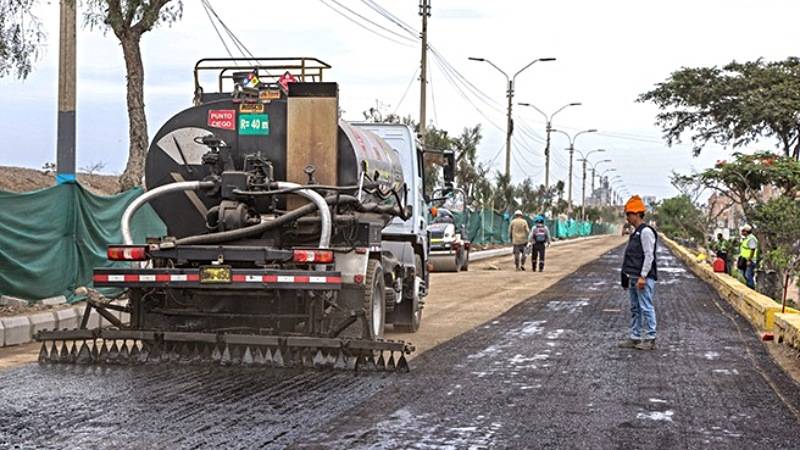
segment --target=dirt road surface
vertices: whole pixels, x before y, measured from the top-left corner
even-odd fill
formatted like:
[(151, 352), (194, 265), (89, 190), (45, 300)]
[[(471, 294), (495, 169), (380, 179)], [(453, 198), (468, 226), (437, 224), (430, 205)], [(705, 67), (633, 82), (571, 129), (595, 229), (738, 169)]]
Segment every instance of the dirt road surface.
[[(659, 325), (659, 349), (651, 352), (616, 349), (616, 339), (625, 336), (627, 300), (615, 280), (622, 249), (600, 251), (599, 257), (544, 289), (533, 284), (548, 282), (538, 274), (509, 272), (475, 281), (472, 289), (459, 293), (467, 311), (480, 310), (485, 298), (531, 297), (506, 311), (486, 311), (482, 317), (502, 314), (447, 341), (413, 360), (411, 374), (363, 374), (252, 369), (148, 366), (95, 368), (27, 365), (0, 372), (0, 445), (42, 448), (650, 448), (797, 448), (800, 431), (800, 387), (775, 364), (747, 323), (663, 248), (659, 254), (663, 277), (656, 290)], [(478, 316), (464, 319), (455, 302), (437, 312), (433, 297), (426, 311), (432, 321), (481, 321)], [(485, 274), (474, 265), (470, 272), (443, 277), (479, 278)], [(548, 267), (557, 279), (555, 256)], [(518, 288), (509, 288), (507, 281), (517, 281)]]

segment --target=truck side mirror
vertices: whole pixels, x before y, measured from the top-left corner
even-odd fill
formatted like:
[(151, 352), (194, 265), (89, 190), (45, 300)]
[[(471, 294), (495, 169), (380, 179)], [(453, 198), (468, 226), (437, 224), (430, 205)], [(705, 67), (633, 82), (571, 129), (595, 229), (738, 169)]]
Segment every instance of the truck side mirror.
[(456, 170), (455, 153), (453, 152), (447, 152), (443, 155), (446, 163), (443, 169), (443, 171), (445, 186), (452, 187), (454, 183), (455, 179), (455, 168)]

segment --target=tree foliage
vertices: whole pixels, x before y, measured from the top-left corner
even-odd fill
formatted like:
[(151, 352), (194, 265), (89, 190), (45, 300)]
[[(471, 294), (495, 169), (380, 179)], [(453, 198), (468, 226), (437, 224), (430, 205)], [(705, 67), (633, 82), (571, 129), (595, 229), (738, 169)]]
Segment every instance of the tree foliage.
[(667, 80), (657, 84), (656, 88), (639, 96), (638, 102), (653, 102), (661, 110), (656, 117), (656, 124), (661, 127), (668, 144), (679, 143), (684, 133), (692, 133), (691, 138), (695, 154), (699, 153), (708, 142), (738, 148), (766, 138), (776, 139), (783, 154), (797, 160), (800, 156), (800, 59), (791, 57), (781, 61), (769, 62), (761, 59), (743, 63), (734, 61), (722, 67), (683, 68), (671, 74)]
[(40, 49), (46, 39), (39, 18), (32, 12), (38, 0), (0, 0), (0, 77), (14, 74), (17, 78), (24, 79), (29, 75), (35, 62), (40, 54)]
[[(785, 273), (795, 276), (800, 275), (800, 204), (800, 162), (791, 157), (781, 156), (766, 152), (760, 152), (750, 155), (735, 153), (733, 161), (720, 161), (713, 167), (699, 173), (677, 177), (685, 183), (697, 182), (719, 193), (742, 207), (745, 217), (754, 227), (754, 232), (759, 239), (764, 269), (777, 271), (781, 276)], [(779, 292), (765, 292), (777, 299)]]
[(654, 217), (659, 230), (672, 237), (691, 240), (695, 242), (703, 242), (706, 232), (704, 213), (691, 200), (687, 195), (681, 195), (661, 201), (656, 207)]

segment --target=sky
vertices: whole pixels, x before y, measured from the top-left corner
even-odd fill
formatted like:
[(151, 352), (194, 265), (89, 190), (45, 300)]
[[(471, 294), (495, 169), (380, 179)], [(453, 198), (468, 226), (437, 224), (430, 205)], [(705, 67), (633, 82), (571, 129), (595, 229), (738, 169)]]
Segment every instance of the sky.
[[(654, 120), (657, 108), (634, 100), (680, 67), (723, 65), (731, 60), (780, 59), (798, 55), (800, 2), (723, 0), (661, 2), (572, 0), (554, 2), (497, 0), (432, 0), (432, 15), (429, 20), (429, 42), (437, 55), (429, 55), (428, 119), (454, 136), (465, 127), (481, 123), (484, 138), (479, 149), (479, 159), (502, 172), (505, 164), (505, 77), (487, 64), (468, 60), (469, 56), (486, 58), (511, 75), (536, 58), (555, 57), (557, 61), (536, 63), (517, 77), (514, 104), (515, 128), (511, 165), (514, 182), (530, 177), (538, 184), (544, 182), (544, 120), (538, 112), (515, 104), (526, 101), (549, 113), (572, 101), (583, 103), (557, 114), (552, 125), (570, 134), (593, 127), (600, 132), (578, 136), (575, 148), (584, 153), (601, 148), (607, 152), (591, 154), (589, 161), (612, 160), (598, 165), (598, 169), (614, 168), (629, 192), (665, 198), (678, 193), (669, 183), (670, 172), (699, 170), (729, 156), (732, 150), (710, 145), (696, 159), (687, 145), (667, 147)], [(419, 44), (396, 36), (354, 16), (354, 12), (404, 37), (407, 32), (369, 8), (363, 0), (308, 0), (278, 1), (210, 0), (220, 17), (255, 56), (314, 56), (334, 66), (326, 80), (339, 82), (341, 107), (347, 120), (363, 120), (361, 112), (381, 102), (386, 112), (419, 116)], [(124, 167), (128, 147), (124, 64), (121, 49), (113, 34), (81, 28), (78, 37), (77, 167), (105, 164), (104, 172), (120, 173)], [(44, 1), (37, 7), (47, 34), (47, 45), (28, 79), (0, 78), (0, 164), (37, 168), (55, 160), (57, 103), (58, 1)], [(180, 21), (145, 34), (141, 43), (145, 68), (145, 101), (150, 137), (174, 114), (191, 105), (193, 64), (200, 58), (227, 55), (199, 0), (184, 0), (184, 15)], [(567, 139), (558, 133), (552, 135), (551, 181), (566, 180), (569, 157)], [(413, 29), (419, 29), (418, 0), (374, 0)], [(573, 195), (577, 202), (581, 194), (580, 164), (575, 162)], [(774, 148), (774, 142), (766, 141), (748, 150)], [(341, 15), (349, 17), (381, 35), (366, 30)]]

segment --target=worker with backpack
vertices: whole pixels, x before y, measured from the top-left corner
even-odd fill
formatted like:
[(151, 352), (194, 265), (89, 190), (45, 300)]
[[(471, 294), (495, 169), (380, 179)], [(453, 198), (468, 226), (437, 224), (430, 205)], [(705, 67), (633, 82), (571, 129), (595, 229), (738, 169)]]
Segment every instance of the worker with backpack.
[(531, 258), (532, 266), (532, 271), (536, 271), (538, 260), (538, 269), (541, 273), (544, 269), (545, 257), (545, 247), (550, 245), (550, 236), (549, 231), (545, 223), (545, 219), (542, 215), (538, 215), (535, 219), (535, 223), (530, 232), (529, 237), (529, 241), (532, 246)]

